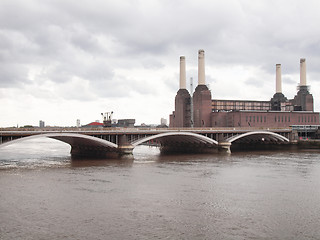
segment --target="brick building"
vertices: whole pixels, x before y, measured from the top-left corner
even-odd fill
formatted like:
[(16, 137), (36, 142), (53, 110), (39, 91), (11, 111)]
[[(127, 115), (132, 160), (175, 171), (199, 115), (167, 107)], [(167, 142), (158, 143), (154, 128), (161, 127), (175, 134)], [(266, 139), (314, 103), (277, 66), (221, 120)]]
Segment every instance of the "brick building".
[(170, 122), (169, 127), (263, 127), (288, 127), (292, 125), (319, 125), (319, 113), (314, 111), (314, 103), (312, 94), (310, 94), (309, 89), (306, 83), (306, 63), (305, 59), (300, 59), (300, 82), (297, 93), (293, 99), (287, 99), (282, 93), (281, 70), (281, 65), (276, 63), (276, 92), (269, 101), (230, 100), (223, 100), (211, 99), (211, 92), (207, 87), (205, 83), (205, 74), (204, 51), (199, 49), (198, 62), (198, 84), (192, 97), (186, 88), (185, 57), (180, 57), (180, 87), (175, 99), (175, 110), (170, 116)]

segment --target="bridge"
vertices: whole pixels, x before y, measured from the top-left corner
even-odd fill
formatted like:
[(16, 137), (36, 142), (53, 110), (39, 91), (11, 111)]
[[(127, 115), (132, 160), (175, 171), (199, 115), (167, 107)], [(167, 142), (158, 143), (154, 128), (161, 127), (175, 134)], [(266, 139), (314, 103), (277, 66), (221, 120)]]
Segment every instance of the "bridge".
[(38, 129), (26, 129), (0, 130), (0, 148), (19, 142), (37, 138), (52, 138), (66, 143), (71, 146), (71, 155), (75, 157), (87, 156), (94, 157), (116, 157), (130, 155), (135, 147), (142, 144), (155, 145), (159, 146), (162, 152), (215, 152), (222, 151), (229, 152), (233, 146), (272, 146), (287, 145), (295, 141), (298, 138), (291, 128), (273, 129), (233, 128), (178, 128), (174, 129), (160, 128), (151, 128), (149, 129), (139, 128), (92, 129), (92, 130), (76, 128), (68, 128), (55, 130), (47, 129)]

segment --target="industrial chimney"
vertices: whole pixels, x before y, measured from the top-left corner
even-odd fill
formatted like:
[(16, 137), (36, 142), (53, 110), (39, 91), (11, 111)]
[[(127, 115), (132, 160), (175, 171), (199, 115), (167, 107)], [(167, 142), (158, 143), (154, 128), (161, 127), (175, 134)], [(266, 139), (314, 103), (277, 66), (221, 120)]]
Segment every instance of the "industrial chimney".
[(204, 49), (203, 51), (202, 49), (198, 51), (198, 85), (205, 85), (205, 64), (204, 53)]
[(186, 89), (186, 67), (185, 56), (180, 56), (180, 89)]
[(276, 93), (282, 93), (282, 87), (281, 72), (281, 64), (276, 64)]
[(309, 89), (307, 85), (306, 78), (306, 59), (301, 57), (300, 62), (300, 83), (298, 87), (298, 91), (296, 96), (293, 98), (294, 111), (313, 111), (313, 98), (312, 94), (309, 93)]
[(271, 110), (276, 111), (284, 111), (285, 109), (285, 104), (282, 104), (288, 101), (287, 100), (287, 99), (282, 92), (282, 88), (281, 73), (281, 64), (276, 64), (276, 92), (271, 99)]
[(170, 127), (190, 127), (191, 125), (191, 112), (190, 108), (191, 104), (191, 97), (187, 89), (186, 88), (186, 67), (185, 56), (180, 56), (180, 68), (179, 85), (179, 89), (176, 95), (175, 100), (175, 110), (171, 116), (170, 117)]
[(301, 58), (300, 61), (300, 86), (304, 86), (308, 85), (306, 83), (306, 60), (305, 58)]
[(204, 53), (204, 49), (203, 51), (202, 49), (198, 51), (198, 86), (197, 86), (193, 95), (192, 102), (193, 100), (193, 119), (194, 127), (207, 127), (211, 126), (212, 100), (211, 96), (211, 92), (206, 85), (205, 80), (205, 68)]

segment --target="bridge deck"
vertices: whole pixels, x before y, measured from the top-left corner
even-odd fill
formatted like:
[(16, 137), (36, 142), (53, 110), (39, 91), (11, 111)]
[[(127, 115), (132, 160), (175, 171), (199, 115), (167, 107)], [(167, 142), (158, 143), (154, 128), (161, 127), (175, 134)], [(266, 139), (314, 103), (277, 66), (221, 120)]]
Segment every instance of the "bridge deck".
[(150, 134), (168, 132), (177, 132), (181, 131), (183, 132), (206, 133), (242, 133), (252, 131), (261, 131), (284, 132), (290, 132), (293, 130), (290, 128), (261, 128), (247, 127), (245, 128), (110, 128), (106, 129), (96, 128), (92, 129), (76, 128), (45, 128), (41, 129), (37, 128), (27, 128), (29, 129), (22, 128), (2, 129), (0, 127), (0, 135), (4, 136), (17, 135), (28, 135), (28, 136), (36, 134), (47, 133), (55, 133), (62, 132), (88, 134), (118, 134), (122, 133), (127, 134)]

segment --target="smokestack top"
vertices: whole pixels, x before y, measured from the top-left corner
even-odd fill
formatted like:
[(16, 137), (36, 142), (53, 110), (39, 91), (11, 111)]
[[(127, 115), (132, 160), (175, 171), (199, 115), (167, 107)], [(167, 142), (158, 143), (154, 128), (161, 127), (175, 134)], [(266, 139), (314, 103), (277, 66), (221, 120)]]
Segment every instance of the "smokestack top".
[(204, 50), (202, 49), (201, 48), (198, 52), (198, 85), (205, 85), (205, 67)]
[(306, 83), (306, 60), (305, 58), (301, 58), (300, 61), (300, 86), (304, 86), (308, 85)]
[(180, 82), (179, 82), (180, 84), (179, 89), (186, 89), (186, 69), (185, 56), (180, 56)]
[(282, 93), (282, 88), (281, 73), (281, 64), (276, 64), (276, 93)]

